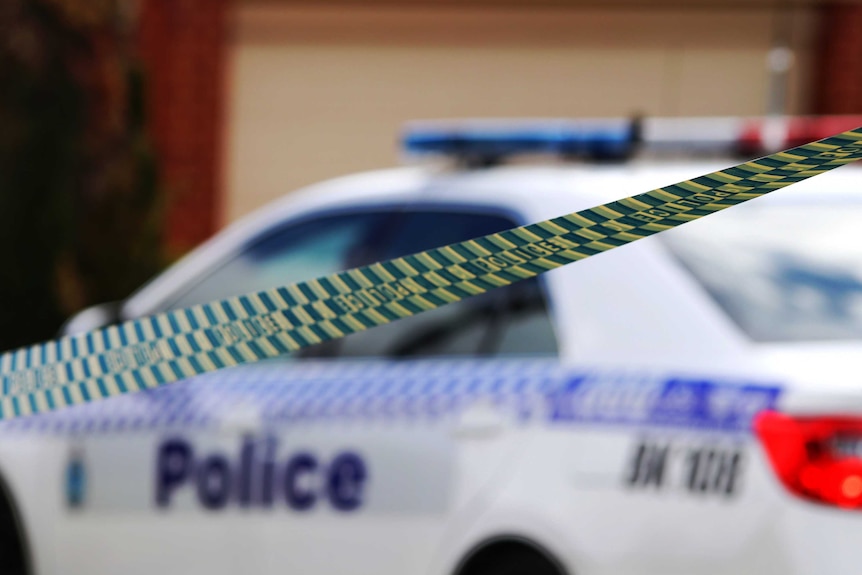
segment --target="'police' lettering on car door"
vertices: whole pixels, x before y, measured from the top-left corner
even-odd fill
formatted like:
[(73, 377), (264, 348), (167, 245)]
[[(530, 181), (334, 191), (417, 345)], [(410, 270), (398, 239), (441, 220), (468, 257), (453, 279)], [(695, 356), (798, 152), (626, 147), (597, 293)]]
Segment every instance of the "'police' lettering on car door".
[(365, 486), (369, 475), (364, 458), (351, 451), (341, 451), (326, 461), (310, 451), (296, 451), (281, 459), (276, 459), (277, 439), (273, 437), (259, 438), (250, 437), (243, 440), (238, 455), (233, 461), (224, 453), (216, 452), (205, 454), (197, 453), (190, 441), (180, 438), (170, 438), (159, 445), (156, 458), (155, 503), (157, 507), (170, 508), (177, 494), (185, 490), (193, 490), (200, 505), (209, 510), (220, 510), (230, 505), (244, 507), (270, 508), (276, 505), (284, 505), (295, 511), (308, 511), (325, 502), (337, 511), (348, 512), (362, 507)]

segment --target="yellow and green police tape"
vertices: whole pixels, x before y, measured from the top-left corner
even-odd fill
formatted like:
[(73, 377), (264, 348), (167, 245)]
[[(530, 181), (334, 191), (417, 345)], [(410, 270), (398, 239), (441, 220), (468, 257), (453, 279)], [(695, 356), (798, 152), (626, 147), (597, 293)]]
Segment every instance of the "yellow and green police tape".
[(8, 352), (0, 356), (0, 418), (6, 419), (42, 412), (160, 386), (206, 372), (273, 357), (406, 317), (522, 280), (660, 232), (757, 197), (862, 158), (862, 127), (690, 180), (553, 219), (304, 282), (173, 311)]

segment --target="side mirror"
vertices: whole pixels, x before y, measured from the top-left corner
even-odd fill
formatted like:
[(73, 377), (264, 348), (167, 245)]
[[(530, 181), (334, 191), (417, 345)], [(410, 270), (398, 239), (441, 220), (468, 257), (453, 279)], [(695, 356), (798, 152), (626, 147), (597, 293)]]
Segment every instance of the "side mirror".
[(59, 334), (61, 336), (73, 335), (86, 332), (111, 325), (117, 323), (121, 320), (121, 309), (123, 304), (122, 300), (95, 305), (84, 309), (71, 317), (61, 326)]

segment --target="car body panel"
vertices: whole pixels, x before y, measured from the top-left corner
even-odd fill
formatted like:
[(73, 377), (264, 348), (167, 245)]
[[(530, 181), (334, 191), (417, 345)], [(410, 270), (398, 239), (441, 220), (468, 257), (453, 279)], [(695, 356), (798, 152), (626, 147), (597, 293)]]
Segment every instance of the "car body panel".
[[(851, 534), (862, 531), (859, 515), (794, 499), (778, 482), (751, 428), (752, 417), (765, 408), (814, 413), (862, 413), (851, 369), (857, 362), (857, 343), (757, 344), (747, 338), (655, 237), (546, 274), (543, 281), (559, 346), (559, 358), (270, 361), (226, 370), (144, 393), (0, 424), (0, 471), (8, 478), (31, 536), (38, 573), (275, 572), (451, 574), (475, 546), (506, 535), (530, 540), (550, 551), (570, 572), (582, 575), (764, 573), (822, 573), (824, 564), (839, 572), (854, 556)], [(516, 166), (466, 172), (414, 167), (352, 176), (308, 188), (231, 226), (132, 296), (122, 308), (127, 318), (162, 310), (192, 281), (209, 273), (266, 231), (328, 211), (401, 206), (452, 206), (513, 214), (527, 224), (712, 171), (724, 163), (634, 163), (608, 166)], [(846, 197), (861, 174), (849, 168), (823, 177), (830, 198)], [(806, 202), (818, 186), (806, 184), (758, 202)]]

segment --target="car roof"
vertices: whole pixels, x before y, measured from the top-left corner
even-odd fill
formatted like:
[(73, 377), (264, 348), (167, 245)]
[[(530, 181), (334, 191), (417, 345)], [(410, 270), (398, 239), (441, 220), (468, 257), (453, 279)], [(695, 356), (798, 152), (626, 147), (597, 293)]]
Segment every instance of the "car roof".
[[(732, 159), (717, 159), (705, 161), (677, 160), (658, 160), (646, 158), (623, 163), (516, 164), (483, 169), (461, 170), (443, 166), (411, 166), (360, 173), (328, 180), (293, 192), (242, 218), (193, 251), (130, 297), (123, 309), (124, 317), (136, 317), (154, 312), (154, 305), (168, 297), (177, 286), (189, 281), (234, 253), (254, 237), (291, 219), (298, 219), (319, 211), (374, 206), (439, 204), (481, 206), (517, 214), (524, 224), (562, 215), (695, 177), (734, 165)], [(839, 201), (862, 201), (862, 194), (854, 193), (859, 187), (860, 169), (852, 166), (796, 185), (793, 189), (758, 200), (779, 203), (822, 201), (829, 198)]]

